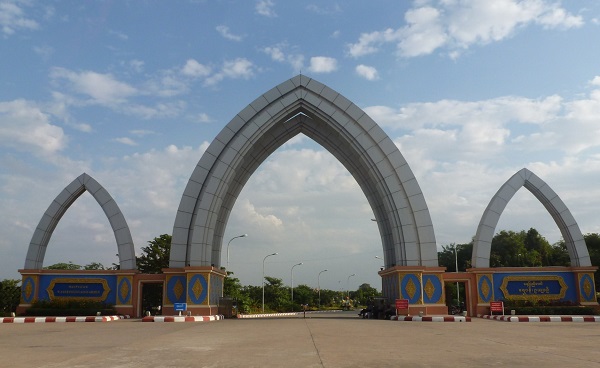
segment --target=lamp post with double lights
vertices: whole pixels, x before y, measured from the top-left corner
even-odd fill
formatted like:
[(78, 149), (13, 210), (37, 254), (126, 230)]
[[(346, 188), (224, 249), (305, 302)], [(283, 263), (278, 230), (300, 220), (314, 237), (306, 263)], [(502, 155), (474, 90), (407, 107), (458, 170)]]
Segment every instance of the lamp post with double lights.
[(327, 272), (328, 270), (326, 269), (321, 271), (320, 271), (318, 275), (318, 308), (320, 311), (320, 300), (321, 302), (320, 293), (320, 276), (323, 272)]
[(294, 298), (293, 294), (294, 290), (293, 277), (293, 270), (296, 266), (303, 265), (303, 263), (301, 262), (292, 266), (291, 271), (291, 293), (292, 309), (293, 312), (294, 308)]
[(265, 262), (268, 257), (278, 255), (277, 251), (264, 257), (263, 262), (262, 284), (262, 313), (264, 313), (265, 295), (265, 281), (264, 283), (265, 275), (265, 271), (264, 273), (265, 266)]
[[(457, 251), (457, 247), (455, 243), (454, 247), (455, 259), (455, 263), (456, 273), (458, 273), (458, 264)], [(457, 299), (458, 305), (460, 308), (461, 303), (460, 302), (460, 295), (459, 284), (458, 280), (456, 284), (457, 290)]]
[(350, 277), (356, 276), (356, 274), (351, 274), (353, 275), (349, 275), (347, 279), (347, 295), (349, 298), (349, 281)]
[(229, 248), (230, 244), (234, 239), (239, 238), (247, 237), (249, 235), (247, 234), (241, 234), (243, 235), (236, 236), (230, 239), (227, 245), (227, 255), (226, 270), (229, 271)]

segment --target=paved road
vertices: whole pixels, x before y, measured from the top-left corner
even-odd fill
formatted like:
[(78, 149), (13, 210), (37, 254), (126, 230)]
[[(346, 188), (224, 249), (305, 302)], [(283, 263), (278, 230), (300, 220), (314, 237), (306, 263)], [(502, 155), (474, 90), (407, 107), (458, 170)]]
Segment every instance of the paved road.
[(360, 367), (566, 367), (572, 368), (600, 366), (600, 323), (513, 323), (476, 319), (469, 323), (422, 323), (359, 319), (354, 312), (340, 312), (332, 314), (310, 314), (306, 319), (294, 317), (271, 319), (228, 320), (199, 323), (141, 323), (138, 319), (99, 323), (0, 324), (0, 367), (116, 367), (123, 368), (156, 367)]

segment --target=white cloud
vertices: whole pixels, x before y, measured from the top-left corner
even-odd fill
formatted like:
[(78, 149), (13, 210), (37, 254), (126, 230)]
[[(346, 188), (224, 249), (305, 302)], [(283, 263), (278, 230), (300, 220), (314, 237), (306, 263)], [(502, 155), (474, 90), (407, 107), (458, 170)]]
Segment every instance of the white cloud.
[(263, 48), (262, 51), (271, 57), (272, 60), (277, 62), (284, 63), (288, 63), (292, 68), (294, 72), (298, 72), (303, 69), (304, 57), (302, 54), (295, 53), (291, 53), (287, 54), (285, 49), (288, 48), (287, 44), (284, 43), (276, 45)]
[(371, 81), (379, 79), (379, 76), (376, 68), (372, 67), (361, 64), (355, 68), (356, 73), (360, 76), (366, 79)]
[(25, 3), (13, 1), (2, 1), (0, 4), (0, 27), (5, 36), (13, 35), (18, 30), (36, 30), (39, 28), (39, 24), (35, 20), (27, 18), (23, 10), (19, 5), (25, 4)]
[(118, 137), (120, 138), (115, 138), (114, 141), (115, 141), (122, 144), (132, 146), (136, 146), (138, 145), (137, 142), (136, 142), (130, 138), (126, 137)]
[(310, 4), (306, 6), (306, 9), (319, 15), (328, 15), (342, 12), (341, 6), (337, 4), (335, 4), (331, 7), (324, 7), (314, 4)]
[(250, 61), (244, 58), (239, 58), (232, 60), (228, 60), (224, 62), (219, 72), (214, 74), (205, 80), (205, 85), (212, 85), (216, 84), (226, 78), (233, 79), (249, 79), (254, 76), (255, 65)]
[(200, 114), (196, 114), (190, 117), (190, 120), (197, 123), (208, 123), (212, 122), (212, 120), (208, 114), (204, 113), (198, 113)]
[(144, 61), (134, 59), (129, 61), (129, 65), (134, 71), (138, 73), (142, 72), (145, 64)]
[(337, 60), (334, 58), (328, 57), (318, 56), (316, 57), (311, 57), (310, 62), (309, 71), (316, 73), (330, 73), (336, 71), (338, 67)]
[(483, 45), (510, 37), (518, 30), (530, 24), (540, 24), (545, 29), (555, 28), (566, 29), (583, 26), (583, 17), (570, 14), (557, 4), (542, 0), (500, 0), (496, 1), (478, 0), (452, 1), (441, 0), (432, 2), (415, 2), (415, 6), (405, 13), (406, 26), (396, 29), (389, 29), (361, 34), (357, 43), (348, 45), (348, 53), (354, 58), (377, 52), (382, 45), (389, 43), (395, 44), (401, 57), (413, 57), (430, 54), (444, 46), (451, 57), (457, 57), (461, 51), (475, 44)]
[(211, 67), (201, 64), (197, 61), (193, 59), (188, 59), (185, 64), (181, 69), (181, 73), (190, 77), (198, 78), (201, 77), (205, 77), (211, 74)]
[(137, 89), (123, 82), (119, 81), (111, 74), (103, 74), (91, 71), (76, 72), (63, 68), (53, 68), (50, 75), (53, 80), (58, 81), (64, 80), (68, 82), (68, 87), (75, 92), (81, 94), (91, 97), (91, 102), (103, 105), (112, 105), (125, 102), (128, 98), (133, 96), (138, 93)]
[(284, 62), (286, 60), (285, 55), (281, 48), (277, 46), (272, 46), (274, 47), (267, 47), (263, 48), (263, 52), (264, 52), (270, 56), (272, 60), (280, 62)]
[(0, 142), (6, 147), (11, 147), (20, 150), (30, 150), (41, 156), (52, 155), (62, 150), (66, 147), (68, 141), (67, 137), (59, 126), (53, 125), (50, 121), (50, 116), (41, 109), (35, 103), (20, 99), (7, 102), (0, 102)]
[(242, 42), (243, 38), (242, 36), (236, 35), (230, 32), (229, 27), (228, 27), (224, 25), (220, 25), (216, 27), (217, 32), (224, 38), (230, 40), (238, 42)]
[(34, 52), (42, 57), (42, 59), (47, 60), (51, 57), (54, 52), (54, 48), (51, 47), (47, 45), (42, 45), (44, 46), (37, 46), (33, 47)]
[(257, 14), (268, 17), (277, 17), (277, 15), (273, 9), (275, 5), (273, 1), (271, 0), (261, 0), (256, 3), (256, 5), (255, 9)]

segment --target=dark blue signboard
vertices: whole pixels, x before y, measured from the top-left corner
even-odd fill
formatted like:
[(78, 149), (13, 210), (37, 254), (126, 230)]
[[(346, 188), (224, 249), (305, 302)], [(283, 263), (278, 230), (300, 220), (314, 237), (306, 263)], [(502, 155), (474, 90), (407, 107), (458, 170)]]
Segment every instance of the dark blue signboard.
[(555, 274), (533, 275), (515, 275), (503, 276), (500, 288), (505, 298), (520, 299), (524, 300), (537, 299), (559, 300), (565, 298), (568, 288), (564, 275)]
[(55, 297), (72, 297), (87, 298), (91, 297), (96, 298), (101, 298), (104, 293), (105, 289), (104, 285), (100, 282), (73, 283), (69, 282), (56, 282), (53, 286), (52, 291)]

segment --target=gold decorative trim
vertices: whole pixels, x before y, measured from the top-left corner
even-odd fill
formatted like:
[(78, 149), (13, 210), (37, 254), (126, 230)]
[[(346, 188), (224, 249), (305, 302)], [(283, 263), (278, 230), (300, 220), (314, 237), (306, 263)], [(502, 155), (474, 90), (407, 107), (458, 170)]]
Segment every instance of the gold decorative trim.
[[(495, 300), (494, 299), (494, 295), (493, 278), (492, 274), (479, 274), (478, 273), (476, 283), (477, 281), (477, 286), (478, 290), (477, 295), (479, 305), (480, 304), (484, 304), (489, 303), (489, 301)], [(479, 290), (479, 286), (481, 282), (482, 277), (483, 278), (486, 277), (489, 281), (489, 285), (488, 282), (484, 282), (482, 286), (482, 290)], [(481, 294), (486, 295), (490, 295), (488, 302), (485, 302), (481, 297)], [(484, 290), (484, 288), (486, 289), (488, 290)]]
[[(544, 300), (559, 299), (563, 299), (568, 288), (562, 276), (556, 275), (545, 275), (543, 276), (508, 276), (504, 277), (502, 284), (500, 288), (503, 293), (505, 298), (509, 297), (516, 300), (527, 300), (536, 298)], [(525, 288), (529, 289), (529, 291), (537, 289), (532, 289), (536, 281), (558, 281), (560, 286), (560, 292), (557, 294), (550, 294), (548, 289), (542, 290), (548, 293), (528, 294), (524, 291), (523, 294), (509, 294), (507, 288), (509, 282), (523, 282)]]
[(111, 292), (106, 279), (94, 278), (80, 278), (76, 279), (68, 278), (56, 278), (52, 279), (47, 289), (46, 289), (50, 298), (51, 299), (55, 299), (54, 290), (55, 285), (60, 283), (69, 284), (101, 284), (103, 288), (103, 292), (101, 296), (97, 297), (87, 297), (79, 295), (78, 297), (84, 298), (97, 301), (105, 301), (107, 296)]
[[(578, 285), (582, 285), (581, 284), (582, 279), (586, 276), (588, 276), (584, 282), (583, 286), (583, 290), (579, 292), (579, 297), (580, 301), (585, 302), (591, 302), (595, 301), (596, 297), (594, 281), (594, 273), (578, 273)], [(591, 295), (591, 298), (586, 298), (586, 295)]]
[(184, 287), (181, 281), (181, 279), (178, 279), (175, 284), (173, 288), (173, 292), (177, 299), (175, 300), (180, 300), (184, 292)]
[(425, 286), (424, 290), (429, 300), (431, 300), (435, 291), (435, 287), (432, 282), (431, 279), (428, 279), (425, 285)]
[[(132, 290), (132, 277), (128, 276), (119, 276), (117, 279), (117, 286), (121, 285), (119, 289), (119, 298), (117, 298), (117, 305), (125, 305), (131, 302)], [(123, 282), (123, 280), (127, 280), (129, 282)], [(124, 299), (123, 303), (119, 302)]]

